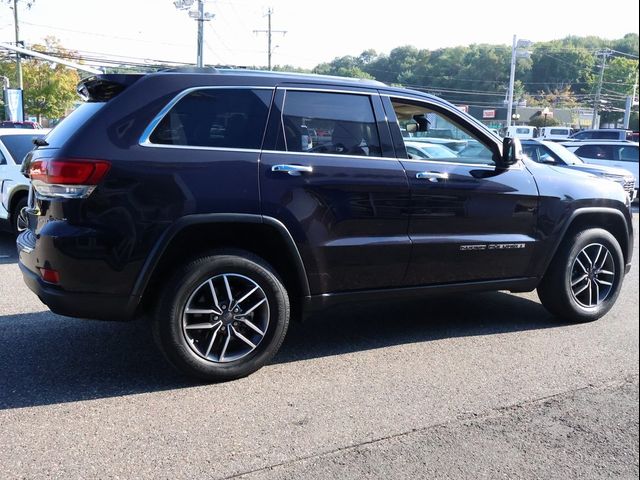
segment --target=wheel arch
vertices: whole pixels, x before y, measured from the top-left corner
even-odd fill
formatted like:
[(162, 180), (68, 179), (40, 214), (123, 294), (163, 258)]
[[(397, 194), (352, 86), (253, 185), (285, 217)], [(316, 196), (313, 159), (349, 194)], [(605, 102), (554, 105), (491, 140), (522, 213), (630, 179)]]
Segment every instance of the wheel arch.
[(141, 309), (146, 309), (158, 284), (166, 272), (171, 271), (172, 267), (202, 252), (216, 248), (235, 248), (248, 251), (259, 256), (272, 265), (288, 290), (292, 299), (310, 297), (310, 292), (308, 279), (302, 258), (290, 233), (282, 223), (274, 218), (248, 214), (203, 214), (184, 217), (172, 224), (157, 242), (145, 262), (134, 286), (132, 294), (141, 299)]
[(547, 271), (560, 246), (566, 239), (579, 232), (588, 228), (601, 228), (607, 230), (615, 237), (619, 244), (623, 254), (624, 262), (629, 263), (631, 255), (632, 242), (630, 236), (631, 234), (627, 220), (623, 212), (615, 208), (601, 207), (588, 207), (578, 209), (574, 211), (564, 225), (558, 239), (548, 257), (544, 266), (543, 275)]

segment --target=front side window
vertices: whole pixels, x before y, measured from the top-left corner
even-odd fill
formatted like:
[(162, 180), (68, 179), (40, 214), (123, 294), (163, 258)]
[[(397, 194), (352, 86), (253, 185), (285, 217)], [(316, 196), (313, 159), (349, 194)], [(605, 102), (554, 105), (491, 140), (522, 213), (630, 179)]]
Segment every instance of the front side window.
[[(409, 133), (403, 137), (408, 157), (412, 159), (426, 159), (456, 163), (494, 165), (493, 152), (479, 137), (471, 133), (457, 122), (453, 117), (431, 109), (425, 104), (393, 99), (392, 104), (401, 130)], [(417, 148), (421, 151), (416, 153)]]
[(372, 106), (369, 95), (300, 91), (287, 91), (282, 114), (282, 123), (277, 142), (277, 150), (326, 154), (367, 156), (381, 156), (380, 141)]
[(150, 135), (149, 140), (151, 144), (221, 148), (260, 149), (268, 111), (273, 91), (265, 89), (215, 89), (194, 90), (180, 99), (162, 119)]

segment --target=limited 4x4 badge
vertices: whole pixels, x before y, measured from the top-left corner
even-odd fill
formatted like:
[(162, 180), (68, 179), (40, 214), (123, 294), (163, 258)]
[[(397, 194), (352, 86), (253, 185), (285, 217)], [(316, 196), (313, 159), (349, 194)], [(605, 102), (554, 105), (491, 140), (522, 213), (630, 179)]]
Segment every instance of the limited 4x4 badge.
[(524, 249), (526, 245), (523, 243), (505, 243), (497, 244), (493, 243), (493, 244), (460, 245), (460, 251), (473, 251), (496, 250)]

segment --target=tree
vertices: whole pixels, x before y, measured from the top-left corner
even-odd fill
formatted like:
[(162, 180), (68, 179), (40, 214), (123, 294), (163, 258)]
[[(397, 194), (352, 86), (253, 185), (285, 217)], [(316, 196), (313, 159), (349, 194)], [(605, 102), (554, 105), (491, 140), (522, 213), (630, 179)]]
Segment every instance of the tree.
[[(43, 117), (54, 119), (62, 117), (78, 98), (76, 91), (76, 86), (80, 79), (77, 71), (64, 66), (47, 61), (30, 57), (24, 57), (22, 62), (24, 91), (24, 105), (25, 113), (30, 116), (37, 116), (39, 123)], [(63, 49), (54, 37), (46, 37), (44, 45), (34, 45), (31, 49), (54, 55), (58, 54), (65, 57), (73, 57), (75, 53)], [(0, 74), (11, 78), (15, 73), (15, 62), (0, 62)]]

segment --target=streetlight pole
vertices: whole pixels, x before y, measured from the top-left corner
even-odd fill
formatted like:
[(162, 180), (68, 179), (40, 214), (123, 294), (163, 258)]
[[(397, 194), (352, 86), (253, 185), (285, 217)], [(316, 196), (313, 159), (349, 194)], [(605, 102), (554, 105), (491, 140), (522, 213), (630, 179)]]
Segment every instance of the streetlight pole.
[(198, 0), (198, 16), (197, 20), (198, 24), (197, 39), (197, 67), (203, 68), (203, 35), (204, 13), (204, 0)]

